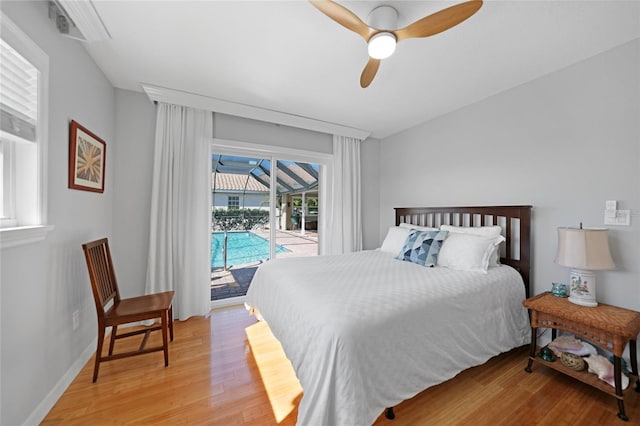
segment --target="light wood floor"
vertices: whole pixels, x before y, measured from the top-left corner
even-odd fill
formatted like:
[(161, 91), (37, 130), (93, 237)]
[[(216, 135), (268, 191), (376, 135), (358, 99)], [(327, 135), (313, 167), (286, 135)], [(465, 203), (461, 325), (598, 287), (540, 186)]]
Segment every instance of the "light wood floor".
[[(97, 383), (92, 384), (92, 358), (43, 421), (43, 425), (161, 424), (180, 425), (294, 425), (301, 391), (290, 364), (265, 324), (256, 322), (241, 306), (214, 311), (207, 318), (192, 318), (187, 321), (175, 323), (175, 338), (170, 347), (170, 365), (165, 369), (161, 352), (103, 363)], [(400, 426), (413, 425), (640, 425), (640, 394), (632, 393), (626, 400), (626, 409), (630, 420), (627, 424), (616, 417), (617, 405), (614, 398), (544, 367), (536, 365), (532, 374), (524, 373), (528, 349), (520, 348), (492, 359), (484, 365), (467, 370), (448, 382), (431, 388), (396, 407), (396, 419), (392, 422), (381, 416), (374, 424)]]

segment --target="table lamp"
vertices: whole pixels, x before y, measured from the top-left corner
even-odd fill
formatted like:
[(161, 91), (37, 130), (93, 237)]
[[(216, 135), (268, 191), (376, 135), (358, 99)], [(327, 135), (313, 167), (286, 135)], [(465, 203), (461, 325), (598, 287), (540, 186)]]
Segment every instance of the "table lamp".
[(615, 266), (610, 252), (608, 240), (608, 228), (583, 228), (581, 223), (579, 228), (571, 227), (558, 227), (558, 249), (555, 263), (573, 268), (570, 273), (569, 290), (569, 301), (582, 306), (594, 307), (598, 305), (596, 299), (596, 277), (592, 271), (613, 269)]

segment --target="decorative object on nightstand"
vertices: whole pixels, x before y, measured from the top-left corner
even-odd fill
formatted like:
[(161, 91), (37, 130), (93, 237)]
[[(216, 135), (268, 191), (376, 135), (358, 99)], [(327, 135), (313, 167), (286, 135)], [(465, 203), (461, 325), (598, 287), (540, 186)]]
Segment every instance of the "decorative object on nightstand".
[(552, 295), (556, 296), (557, 297), (563, 297), (563, 298), (568, 296), (567, 292), (567, 288), (565, 284), (554, 282), (553, 281), (551, 291)]
[[(597, 375), (599, 379), (611, 386), (615, 387), (614, 365), (605, 357), (601, 355), (590, 355), (589, 357), (585, 357), (584, 360), (588, 365), (588, 372)], [(620, 374), (621, 382), (621, 389), (624, 390), (628, 387), (630, 379), (625, 374)]]
[(551, 349), (558, 358), (565, 352), (574, 354), (580, 356), (586, 356), (592, 354), (596, 354), (597, 352), (596, 348), (587, 342), (579, 340), (575, 336), (566, 334), (557, 337), (547, 345)]
[(576, 304), (589, 307), (596, 307), (598, 304), (596, 300), (596, 277), (592, 271), (613, 269), (615, 265), (611, 256), (608, 240), (608, 228), (583, 228), (581, 223), (579, 228), (571, 227), (558, 227), (558, 250), (555, 262), (560, 265), (573, 268), (570, 273), (569, 296), (568, 300)]
[(552, 350), (547, 346), (544, 346), (540, 351), (539, 357), (548, 362), (553, 362), (555, 361), (555, 357)]
[(566, 352), (562, 352), (560, 359), (562, 364), (566, 367), (572, 370), (576, 371), (580, 371), (584, 370), (586, 366), (585, 361), (581, 356), (572, 353)]

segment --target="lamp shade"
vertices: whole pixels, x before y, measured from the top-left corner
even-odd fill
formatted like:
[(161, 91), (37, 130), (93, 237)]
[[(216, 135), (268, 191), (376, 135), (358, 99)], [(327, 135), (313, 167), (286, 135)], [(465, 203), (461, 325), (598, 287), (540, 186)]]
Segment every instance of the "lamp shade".
[(555, 263), (572, 268), (586, 270), (602, 270), (613, 269), (615, 266), (610, 252), (608, 240), (608, 229), (604, 228), (586, 228), (562, 227), (558, 229), (558, 249)]

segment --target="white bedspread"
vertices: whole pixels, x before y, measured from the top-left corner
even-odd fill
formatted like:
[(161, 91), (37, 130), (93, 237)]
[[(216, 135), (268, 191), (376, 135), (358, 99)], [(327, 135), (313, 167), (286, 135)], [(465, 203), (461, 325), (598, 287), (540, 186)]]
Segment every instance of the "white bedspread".
[(412, 397), (424, 389), (447, 380), (469, 367), (482, 364), (493, 356), (530, 342), (530, 328), (526, 310), (522, 305), (525, 295), (521, 277), (515, 270), (507, 266), (490, 268), (489, 273), (465, 272), (439, 267), (429, 268), (393, 259), (389, 254), (375, 250), (337, 256), (276, 259), (263, 264), (255, 274), (246, 297), (246, 303), (257, 309), (283, 347), (295, 370), (305, 392), (299, 406), (298, 425), (370, 425), (386, 409)]

